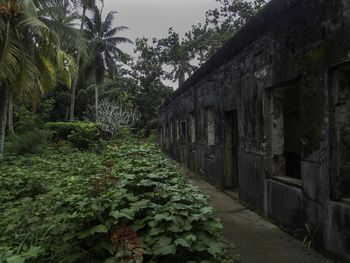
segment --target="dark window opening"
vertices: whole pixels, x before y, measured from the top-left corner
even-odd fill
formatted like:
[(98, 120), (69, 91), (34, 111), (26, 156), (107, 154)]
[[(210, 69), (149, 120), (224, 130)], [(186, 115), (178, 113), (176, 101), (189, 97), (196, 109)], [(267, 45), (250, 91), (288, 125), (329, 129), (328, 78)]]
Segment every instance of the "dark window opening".
[(178, 120), (177, 119), (175, 124), (176, 132), (176, 140), (179, 141), (180, 139), (180, 126), (179, 128), (180, 125)]
[(286, 163), (286, 177), (292, 177), (297, 179), (301, 179), (301, 145), (300, 122), (300, 99), (299, 88), (291, 88), (284, 91), (284, 99), (283, 103), (284, 109), (283, 116), (284, 114), (284, 155)]
[(180, 122), (180, 140), (182, 144), (186, 144), (186, 137), (187, 139), (186, 132), (186, 123), (187, 122), (184, 121)]
[(190, 141), (190, 150), (193, 151), (195, 150), (196, 136), (196, 120), (195, 115), (192, 111), (190, 114), (189, 125), (190, 133), (189, 131)]
[(170, 134), (168, 120), (166, 123), (165, 134), (164, 132), (165, 136), (165, 144), (168, 149), (169, 145)]
[(230, 189), (234, 188), (238, 188), (238, 130), (237, 115), (237, 111), (228, 111), (224, 113), (224, 183), (224, 187)]
[(337, 199), (342, 198), (350, 199), (350, 67), (340, 69), (333, 74), (332, 79), (332, 96), (333, 100), (331, 103), (331, 110), (332, 114), (331, 123), (332, 127), (331, 150), (331, 157), (332, 162), (331, 166), (332, 190), (333, 197)]
[(170, 128), (170, 143), (173, 143), (174, 139), (174, 125), (173, 121), (171, 121)]
[(294, 180), (301, 180), (301, 149), (300, 104), (300, 91), (299, 86), (292, 86), (290, 87), (278, 88), (273, 90), (272, 105), (272, 123), (271, 138), (272, 160), (272, 176), (279, 177), (290, 178)]
[(206, 123), (205, 127), (206, 133), (206, 153), (207, 157), (211, 158), (215, 158), (215, 145), (216, 137), (215, 132), (216, 128), (215, 121), (216, 116), (214, 107), (211, 107), (206, 109), (206, 115), (205, 113)]

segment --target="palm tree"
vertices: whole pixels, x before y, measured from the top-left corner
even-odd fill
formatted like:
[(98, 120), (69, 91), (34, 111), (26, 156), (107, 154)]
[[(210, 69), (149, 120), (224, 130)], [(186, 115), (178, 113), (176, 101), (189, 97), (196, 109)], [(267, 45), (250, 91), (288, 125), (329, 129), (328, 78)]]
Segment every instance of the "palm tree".
[[(87, 7), (91, 8), (95, 5), (95, 1), (88, 0), (78, 1), (80, 2), (73, 1), (73, 6), (70, 0), (49, 0), (49, 3), (47, 3), (40, 8), (40, 17), (50, 28), (56, 32), (60, 39), (62, 48), (67, 52), (76, 56), (77, 73), (71, 89), (71, 103), (69, 109), (69, 120), (74, 122), (74, 115), (76, 91), (79, 75), (79, 68), (81, 65), (82, 57), (86, 62), (91, 55), (89, 52), (88, 45), (83, 33), (83, 22), (85, 19)], [(83, 10), (83, 17), (75, 10), (81, 6)], [(80, 30), (77, 28), (76, 22), (81, 19)]]
[(133, 43), (128, 38), (122, 37), (117, 36), (118, 33), (129, 28), (124, 26), (112, 27), (113, 21), (117, 12), (109, 12), (103, 22), (102, 17), (102, 10), (100, 11), (96, 6), (94, 9), (92, 18), (86, 18), (86, 34), (87, 38), (91, 41), (91, 47), (93, 54), (93, 65), (95, 76), (95, 116), (96, 122), (98, 119), (98, 108), (99, 92), (99, 88), (104, 78), (106, 70), (112, 71), (115, 67), (115, 63), (119, 55), (125, 54), (116, 46), (121, 43)]
[(57, 34), (60, 40), (61, 48), (70, 53), (76, 53), (79, 46), (84, 52), (87, 48), (87, 43), (82, 33), (77, 27), (77, 23), (80, 18), (79, 12), (75, 11), (73, 4), (66, 0), (52, 0), (44, 5), (41, 3), (37, 13), (41, 21), (42, 21), (52, 30)]
[(50, 30), (47, 25), (38, 19), (37, 14), (37, 8), (32, 0), (0, 0), (0, 158), (2, 158), (4, 145), (7, 117), (8, 105), (11, 95), (19, 99), (30, 99), (34, 104), (48, 90), (54, 88), (58, 77), (69, 86), (71, 86), (72, 74), (75, 70), (73, 59), (60, 49), (58, 36)]
[[(78, 69), (78, 73), (75, 78), (73, 84), (71, 91), (71, 98), (69, 118), (70, 121), (74, 121), (75, 104), (76, 96), (76, 91), (79, 78), (79, 72), (81, 56), (82, 50), (78, 49), (76, 60), (77, 67)], [(80, 28), (80, 32), (83, 32), (84, 28), (84, 23), (86, 19), (86, 13), (87, 9), (92, 9), (97, 6), (96, 5), (96, 0), (73, 0), (74, 3), (80, 5), (82, 8), (82, 12)], [(102, 2), (103, 4), (103, 0), (99, 0)]]
[[(84, 53), (85, 58), (89, 56), (86, 42), (80, 30), (76, 28), (76, 22), (80, 19), (80, 15), (74, 11), (73, 7), (69, 1), (65, 0), (48, 0), (46, 1), (37, 1), (35, 5), (36, 5), (38, 10), (37, 14), (40, 20), (44, 22), (47, 26), (57, 34), (60, 40), (61, 47), (64, 51), (72, 54), (76, 52), (77, 46)], [(16, 98), (13, 98), (13, 93), (10, 93), (10, 96), (8, 106), (8, 130), (10, 134), (14, 134), (13, 116), (14, 112), (14, 107), (16, 102)]]

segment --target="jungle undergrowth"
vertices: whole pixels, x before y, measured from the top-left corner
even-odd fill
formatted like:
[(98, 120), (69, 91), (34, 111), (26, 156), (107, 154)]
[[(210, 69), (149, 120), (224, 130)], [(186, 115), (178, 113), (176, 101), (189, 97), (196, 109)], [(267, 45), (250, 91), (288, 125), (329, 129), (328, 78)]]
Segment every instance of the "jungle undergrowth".
[(43, 154), (20, 157), (9, 157), (2, 162), (0, 168), (0, 211), (2, 219), (0, 223), (0, 262), (174, 262), (235, 262), (235, 257), (227, 256), (228, 245), (221, 237), (222, 224), (214, 215), (213, 208), (209, 205), (208, 198), (189, 182), (176, 166), (164, 157), (155, 143), (134, 141), (130, 143), (120, 143), (108, 146), (101, 152), (83, 152), (64, 145), (56, 148), (48, 148)]

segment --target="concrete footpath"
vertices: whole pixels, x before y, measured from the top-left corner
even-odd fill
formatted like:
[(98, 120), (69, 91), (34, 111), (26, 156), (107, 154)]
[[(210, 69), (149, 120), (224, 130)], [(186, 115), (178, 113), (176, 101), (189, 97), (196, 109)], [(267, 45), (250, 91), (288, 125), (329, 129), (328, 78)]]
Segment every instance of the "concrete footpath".
[(190, 176), (192, 182), (199, 187), (206, 194), (210, 196), (213, 207), (215, 208), (216, 214), (221, 220), (224, 226), (223, 232), (226, 239), (235, 244), (237, 248), (237, 252), (240, 256), (243, 263), (326, 263), (334, 262), (327, 259), (313, 250), (304, 249), (302, 242), (296, 239), (279, 229), (279, 228), (258, 215), (242, 206), (238, 201), (238, 197), (236, 193), (228, 195), (216, 189), (217, 188), (199, 177)]

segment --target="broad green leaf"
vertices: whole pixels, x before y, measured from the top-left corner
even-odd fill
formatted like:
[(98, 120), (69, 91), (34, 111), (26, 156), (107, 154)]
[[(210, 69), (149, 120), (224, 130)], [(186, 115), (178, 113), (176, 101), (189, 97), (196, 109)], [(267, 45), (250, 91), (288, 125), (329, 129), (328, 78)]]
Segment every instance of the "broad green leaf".
[(199, 241), (195, 242), (193, 245), (192, 243), (192, 248), (193, 250), (201, 252), (207, 250), (208, 246), (203, 242), (202, 241)]
[(14, 256), (9, 257), (7, 260), (8, 263), (24, 263), (25, 261), (26, 260), (22, 257), (18, 255), (14, 255)]
[(210, 243), (209, 244), (208, 252), (213, 255), (215, 255), (221, 252), (222, 252), (226, 245), (222, 242), (214, 242), (214, 241)]
[(157, 214), (154, 218), (154, 220), (159, 221), (161, 220), (170, 221), (174, 220), (174, 216), (173, 216), (168, 213), (159, 213), (161, 214)]
[(132, 204), (132, 209), (135, 211), (146, 208), (148, 208), (150, 203), (150, 200), (145, 199), (141, 199), (143, 200), (140, 200)]
[(156, 236), (160, 234), (160, 233), (164, 233), (166, 230), (166, 228), (164, 226), (160, 225), (157, 226), (150, 229), (152, 230), (149, 233), (150, 236)]
[(192, 242), (197, 240), (196, 236), (192, 234), (190, 234), (186, 236), (185, 239), (187, 242)]
[(133, 220), (135, 215), (135, 212), (131, 209), (123, 209), (119, 211), (114, 211), (110, 212), (110, 215), (114, 217), (117, 220), (121, 218), (125, 218), (131, 220)]
[(215, 231), (219, 230), (223, 229), (223, 227), (222, 223), (218, 220), (210, 220), (206, 222), (205, 226), (208, 231), (213, 232), (217, 232)]
[(134, 221), (132, 226), (135, 232), (136, 231), (137, 231), (145, 227), (146, 225), (146, 219), (138, 219)]
[(115, 263), (116, 261), (117, 260), (113, 257), (109, 257), (111, 258), (107, 258), (103, 263)]
[(103, 225), (101, 224), (86, 230), (79, 233), (78, 234), (78, 238), (81, 239), (82, 239), (95, 234), (96, 233), (107, 233), (108, 231), (108, 229)]
[(35, 257), (39, 256), (43, 251), (44, 253), (44, 249), (41, 247), (31, 247), (27, 252), (23, 253), (23, 256), (28, 257)]
[(179, 245), (183, 247), (190, 247), (190, 245), (186, 240), (182, 238), (179, 238), (175, 240), (174, 243), (175, 245)]
[(153, 245), (152, 250), (155, 256), (156, 255), (164, 255), (173, 254), (173, 256), (176, 252), (176, 245), (172, 243), (172, 239), (166, 236), (163, 236)]

